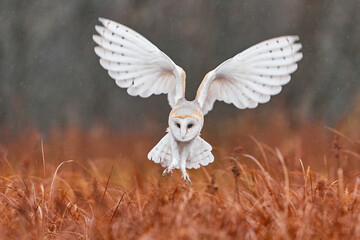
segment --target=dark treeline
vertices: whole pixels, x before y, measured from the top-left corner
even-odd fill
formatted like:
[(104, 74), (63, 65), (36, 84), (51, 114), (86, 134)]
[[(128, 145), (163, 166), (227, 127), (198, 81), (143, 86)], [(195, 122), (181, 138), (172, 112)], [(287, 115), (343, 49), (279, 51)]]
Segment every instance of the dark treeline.
[[(25, 126), (34, 126), (44, 130), (52, 126), (66, 126), (74, 124), (90, 127), (96, 124), (101, 124), (123, 129), (137, 129), (145, 123), (158, 121), (165, 126), (169, 109), (165, 95), (145, 99), (129, 97), (124, 89), (119, 89), (98, 63), (98, 57), (94, 54), (92, 36), (98, 17), (105, 17), (122, 23), (134, 29), (146, 37), (167, 54), (187, 72), (187, 98), (192, 99), (204, 75), (222, 62), (255, 43), (274, 37), (289, 34), (299, 34), (303, 47), (304, 58), (299, 65), (299, 69), (293, 76), (293, 81), (285, 87), (281, 94), (257, 111), (285, 108), (292, 120), (312, 118), (321, 119), (331, 125), (340, 120), (353, 106), (359, 93), (360, 59), (360, 1), (280, 1), (276, 0), (264, 1), (218, 1), (200, 0), (170, 1), (166, 0), (154, 1), (120, 1), (80, 0), (74, 1), (22, 0), (2, 0), (0, 7), (0, 124), (8, 124), (14, 129), (20, 130)], [(219, 117), (231, 117), (243, 114), (245, 111), (236, 110), (233, 106), (217, 103), (209, 118), (215, 120)]]

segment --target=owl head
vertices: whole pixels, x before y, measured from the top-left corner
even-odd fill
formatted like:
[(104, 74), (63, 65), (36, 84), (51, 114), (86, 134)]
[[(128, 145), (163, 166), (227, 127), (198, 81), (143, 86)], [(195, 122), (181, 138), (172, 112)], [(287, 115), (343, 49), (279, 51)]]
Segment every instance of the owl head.
[(169, 118), (168, 125), (169, 123), (169, 129), (172, 134), (178, 141), (185, 142), (189, 141), (193, 139), (199, 135), (204, 123), (204, 117), (201, 109), (197, 101), (187, 101), (183, 98), (179, 100), (170, 113)]

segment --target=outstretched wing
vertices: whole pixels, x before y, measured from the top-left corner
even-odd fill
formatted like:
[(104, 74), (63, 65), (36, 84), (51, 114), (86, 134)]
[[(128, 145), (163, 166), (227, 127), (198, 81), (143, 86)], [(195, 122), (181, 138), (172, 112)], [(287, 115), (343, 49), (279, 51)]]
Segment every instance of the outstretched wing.
[(171, 148), (170, 137), (170, 133), (167, 133), (159, 142), (149, 153), (148, 155), (148, 159), (153, 161), (156, 163), (160, 163), (162, 167), (168, 167), (171, 163), (172, 159)]
[(281, 90), (283, 85), (287, 84), (290, 80), (290, 74), (294, 72), (297, 68), (297, 62), (302, 59), (302, 53), (298, 51), (302, 48), (301, 43), (295, 43), (300, 38), (297, 36), (284, 36), (265, 41), (255, 45), (229, 59), (207, 74), (203, 80), (197, 92), (196, 98), (202, 108), (204, 115), (212, 110), (215, 100), (223, 101), (229, 104), (234, 104), (238, 109), (255, 108), (260, 103), (265, 103), (269, 101), (271, 96), (278, 94)]
[(186, 168), (190, 169), (194, 168), (196, 169), (200, 168), (200, 164), (201, 165), (205, 166), (214, 161), (214, 157), (212, 153), (211, 152), (212, 148), (211, 145), (204, 140), (199, 136), (194, 140), (194, 141), (190, 155), (186, 162)]
[(110, 20), (99, 18), (99, 21), (104, 25), (95, 27), (99, 35), (94, 35), (93, 39), (99, 46), (95, 47), (95, 52), (100, 58), (100, 65), (107, 70), (110, 76), (115, 80), (117, 85), (122, 88), (127, 88), (127, 92), (134, 97), (138, 95), (144, 98), (148, 97), (153, 94), (157, 95), (163, 93), (168, 94), (168, 98), (169, 104), (173, 107), (180, 98), (184, 97), (185, 91), (185, 73), (182, 68), (178, 66), (164, 53), (144, 37), (131, 29), (125, 26)]

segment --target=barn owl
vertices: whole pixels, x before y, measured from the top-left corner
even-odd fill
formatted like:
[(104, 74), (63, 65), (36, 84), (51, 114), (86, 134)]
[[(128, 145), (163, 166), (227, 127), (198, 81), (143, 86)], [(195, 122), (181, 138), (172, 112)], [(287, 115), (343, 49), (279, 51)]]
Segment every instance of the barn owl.
[(186, 75), (183, 69), (177, 65), (163, 52), (140, 34), (129, 28), (116, 22), (102, 18), (98, 18), (102, 25), (95, 27), (98, 34), (93, 36), (93, 40), (100, 46), (95, 46), (95, 52), (100, 58), (100, 64), (115, 81), (118, 86), (127, 89), (128, 95), (146, 98), (152, 95), (167, 94), (168, 101), (172, 109), (169, 115), (167, 133), (148, 154), (148, 159), (161, 164), (165, 169), (162, 175), (172, 174), (172, 170), (180, 169), (182, 173), (182, 179), (191, 183), (189, 176), (185, 169), (197, 168), (201, 165), (205, 166), (214, 161), (211, 145), (204, 140), (200, 136), (204, 121), (204, 116), (211, 111), (216, 100), (235, 105), (238, 109), (256, 108), (259, 103), (265, 103), (269, 101), (271, 96), (278, 94), (284, 85), (290, 81), (290, 76), (297, 68), (297, 62), (302, 59), (301, 46), (298, 36), (283, 36), (264, 41), (251, 47), (220, 64), (217, 68), (207, 73), (202, 82), (193, 101), (185, 100), (185, 81)]

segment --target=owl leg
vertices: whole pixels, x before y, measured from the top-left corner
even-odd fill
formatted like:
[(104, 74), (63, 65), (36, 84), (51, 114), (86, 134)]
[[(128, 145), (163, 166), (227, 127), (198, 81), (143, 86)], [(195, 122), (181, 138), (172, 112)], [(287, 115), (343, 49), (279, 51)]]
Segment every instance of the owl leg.
[(193, 143), (190, 143), (186, 146), (185, 146), (183, 151), (181, 155), (180, 167), (182, 174), (181, 180), (182, 178), (185, 182), (188, 181), (190, 185), (191, 183), (191, 181), (189, 176), (186, 171), (186, 161), (188, 158), (189, 157), (192, 144)]
[(172, 177), (173, 173), (172, 170), (176, 168), (178, 166), (180, 157), (179, 150), (179, 148), (174, 138), (172, 136), (171, 141), (172, 159), (172, 161), (170, 165), (163, 171), (162, 176), (164, 177), (166, 175), (171, 174)]
[(188, 181), (190, 185), (191, 183), (191, 181), (189, 176), (186, 171), (185, 169), (183, 172), (182, 170), (183, 176), (180, 178), (183, 179), (185, 182)]
[(183, 162), (182, 160), (180, 164), (180, 170), (181, 168), (182, 175), (181, 179), (185, 181), (185, 182), (188, 181), (190, 185), (191, 183), (191, 181), (189, 176), (186, 171), (186, 158)]
[(179, 162), (176, 158), (173, 158), (172, 162), (169, 167), (168, 167), (163, 171), (162, 176), (164, 177), (166, 175), (171, 174), (172, 177), (173, 173), (172, 170), (175, 169)]

